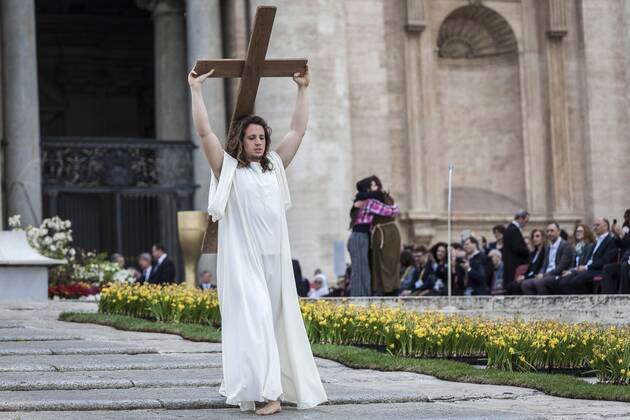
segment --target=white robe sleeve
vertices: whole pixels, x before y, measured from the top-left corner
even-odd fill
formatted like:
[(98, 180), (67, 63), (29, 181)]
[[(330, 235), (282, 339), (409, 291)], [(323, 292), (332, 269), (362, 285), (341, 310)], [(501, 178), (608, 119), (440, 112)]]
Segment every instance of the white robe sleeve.
[(284, 204), (285, 210), (289, 209), (292, 205), (291, 200), (289, 188), (285, 170), (284, 165), (279, 155), (275, 151), (271, 151), (268, 155), (274, 167)]
[(234, 174), (237, 167), (238, 161), (224, 151), (224, 157), (220, 175), (218, 181), (211, 169), (211, 179), (208, 197), (208, 214), (212, 217), (212, 221), (215, 222), (219, 220), (224, 216), (231, 189)]

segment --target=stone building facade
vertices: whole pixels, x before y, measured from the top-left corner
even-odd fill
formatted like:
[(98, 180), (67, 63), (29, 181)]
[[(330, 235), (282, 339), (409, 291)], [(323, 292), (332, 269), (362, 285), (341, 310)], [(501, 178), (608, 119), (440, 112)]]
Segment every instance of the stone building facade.
[[(43, 198), (41, 139), (53, 136), (139, 137), (156, 141), (196, 141), (191, 125), (185, 75), (197, 58), (243, 57), (256, 6), (272, 4), (278, 6), (268, 57), (307, 57), (312, 74), (309, 129), (302, 147), (289, 171), (294, 207), (288, 213), (293, 252), (308, 276), (317, 266), (332, 274), (334, 242), (347, 240), (348, 212), (356, 180), (376, 173), (404, 211), (399, 223), (406, 242), (427, 243), (446, 237), (448, 163), (454, 164), (454, 232), (467, 228), (487, 235), (492, 225), (509, 221), (517, 208), (528, 208), (536, 225), (554, 219), (569, 230), (577, 220), (589, 221), (596, 215), (619, 218), (629, 203), (623, 187), (630, 185), (630, 119), (626, 114), (630, 104), (630, 32), (630, 2), (623, 0), (224, 0), (178, 0), (97, 1), (58, 0), (54, 8), (45, 0), (2, 0), (2, 52), (1, 125), (3, 133), (1, 219), (5, 225), (8, 215), (21, 213), (27, 222), (39, 220), (51, 207)], [(76, 20), (89, 13), (105, 13), (110, 28), (101, 30), (101, 51), (82, 52), (76, 45), (64, 48), (64, 59), (75, 54), (77, 64), (91, 62), (95, 77), (106, 77), (115, 64), (123, 67), (114, 79), (118, 82), (130, 73), (126, 97), (114, 95), (107, 89), (88, 98), (83, 90), (74, 96), (67, 94), (69, 83), (86, 73), (59, 72), (59, 36), (82, 39)], [(272, 125), (276, 142), (288, 130), (296, 88), (289, 79), (262, 79), (256, 109)], [(235, 81), (209, 80), (205, 95), (214, 129), (223, 133), (234, 102)], [(207, 207), (208, 168), (200, 149), (190, 151), (195, 188), (190, 201), (174, 199), (174, 209)], [(64, 27), (61, 15), (75, 13)], [(52, 117), (65, 115), (66, 128)], [(58, 24), (46, 31), (40, 22)], [(106, 120), (111, 111), (127, 110)], [(161, 231), (162, 236), (174, 235), (174, 231)], [(126, 57), (121, 51), (135, 47)], [(155, 189), (165, 188), (158, 180)]]

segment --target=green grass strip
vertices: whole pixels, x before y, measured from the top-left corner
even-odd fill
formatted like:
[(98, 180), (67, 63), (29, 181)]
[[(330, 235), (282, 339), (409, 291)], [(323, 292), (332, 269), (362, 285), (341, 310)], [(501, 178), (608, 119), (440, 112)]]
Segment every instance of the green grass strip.
[[(469, 383), (503, 385), (529, 388), (541, 391), (549, 395), (568, 398), (630, 402), (630, 387), (626, 385), (598, 384), (590, 384), (570, 375), (529, 372), (511, 372), (494, 369), (479, 369), (465, 363), (440, 359), (424, 359), (408, 358), (384, 353), (374, 350), (350, 346), (326, 344), (311, 344), (314, 355), (339, 362), (349, 367), (385, 371), (404, 371), (430, 375), (443, 380)], [(202, 342), (221, 342), (221, 331), (211, 326), (194, 324), (182, 324), (157, 322), (126, 316), (95, 313), (82, 313), (64, 312), (58, 318), (63, 321), (96, 324), (110, 326), (120, 330), (176, 334), (188, 340)]]

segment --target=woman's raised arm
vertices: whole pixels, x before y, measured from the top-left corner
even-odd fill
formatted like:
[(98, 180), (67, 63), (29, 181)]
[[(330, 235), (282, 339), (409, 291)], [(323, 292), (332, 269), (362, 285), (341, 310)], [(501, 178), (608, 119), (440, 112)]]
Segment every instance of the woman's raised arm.
[(202, 83), (210, 76), (214, 73), (214, 69), (202, 75), (198, 75), (194, 70), (189, 73), (188, 80), (191, 92), (192, 106), (192, 116), (196, 132), (200, 138), (203, 149), (207, 159), (214, 174), (218, 180), (223, 162), (223, 148), (218, 138), (211, 128), (206, 107), (204, 103), (202, 91)]
[(308, 119), (308, 105), (307, 90), (310, 80), (308, 66), (304, 73), (296, 73), (293, 78), (297, 85), (298, 89), (295, 107), (291, 122), (289, 133), (284, 138), (281, 143), (277, 146), (276, 151), (282, 160), (285, 168), (290, 164), (298, 150), (304, 135), (306, 131)]

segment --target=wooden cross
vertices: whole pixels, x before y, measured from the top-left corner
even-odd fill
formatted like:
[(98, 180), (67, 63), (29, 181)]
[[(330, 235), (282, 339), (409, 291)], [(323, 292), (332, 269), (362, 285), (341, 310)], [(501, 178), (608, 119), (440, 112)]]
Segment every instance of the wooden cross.
[(256, 95), (261, 77), (291, 77), (296, 73), (302, 73), (306, 71), (307, 59), (265, 59), (270, 39), (276, 11), (276, 7), (270, 6), (258, 6), (254, 20), (254, 26), (250, 38), (245, 60), (239, 59), (226, 59), (197, 61), (194, 70), (198, 75), (206, 73), (212, 69), (216, 70), (211, 77), (228, 78), (240, 78), (236, 104), (230, 123), (229, 134), (237, 120), (244, 115), (253, 114)]
[[(216, 71), (209, 77), (222, 78), (240, 78), (235, 109), (233, 111), (228, 131), (229, 136), (237, 122), (242, 116), (253, 114), (256, 96), (261, 77), (291, 77), (296, 73), (305, 73), (307, 66), (307, 59), (275, 59), (265, 60), (277, 7), (269, 6), (259, 6), (256, 12), (253, 29), (250, 38), (245, 60), (236, 59), (201, 60), (196, 63), (194, 70), (198, 75), (204, 74), (212, 69)], [(208, 217), (208, 224), (202, 246), (202, 253), (216, 253), (218, 242), (217, 236), (218, 230), (218, 223), (214, 223)]]

